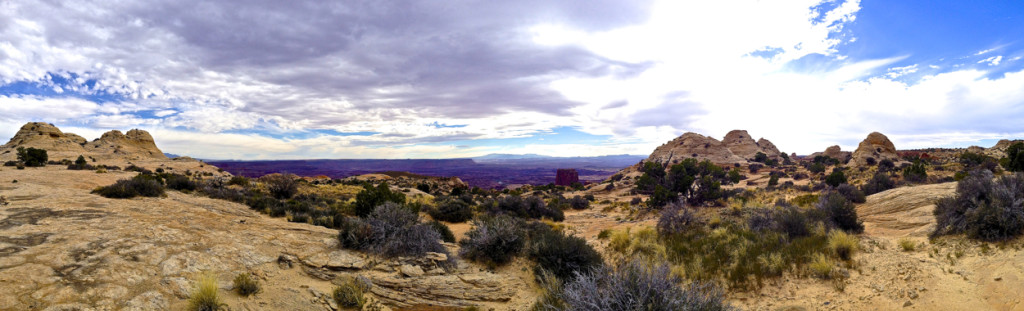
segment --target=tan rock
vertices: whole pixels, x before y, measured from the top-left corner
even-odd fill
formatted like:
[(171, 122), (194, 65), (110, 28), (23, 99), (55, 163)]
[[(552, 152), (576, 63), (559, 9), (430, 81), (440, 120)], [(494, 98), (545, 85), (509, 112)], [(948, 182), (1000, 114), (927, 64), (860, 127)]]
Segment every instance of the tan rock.
[(745, 164), (760, 151), (776, 159), (781, 153), (770, 141), (762, 138), (758, 142), (754, 141), (746, 131), (742, 130), (729, 131), (722, 142), (713, 138), (690, 132), (670, 141), (655, 149), (646, 161), (651, 161), (669, 165), (675, 164), (687, 158), (694, 158), (700, 161), (707, 160), (717, 164)]
[(858, 147), (853, 153), (849, 165), (854, 166), (863, 166), (868, 165), (868, 158), (874, 159), (874, 164), (884, 159), (888, 159), (894, 161), (898, 161), (899, 159), (896, 149), (892, 142), (883, 134), (876, 132), (872, 132), (867, 138), (860, 143)]
[(124, 134), (116, 130), (105, 133), (99, 139), (89, 142), (84, 138), (75, 134), (62, 132), (52, 124), (37, 122), (26, 123), (5, 145), (0, 146), (0, 160), (12, 160), (16, 158), (15, 150), (19, 147), (43, 149), (47, 150), (49, 159), (55, 161), (64, 159), (73, 160), (80, 156), (101, 160), (117, 159), (122, 160), (158, 160), (167, 159), (161, 150), (157, 147), (153, 138), (149, 133), (143, 130), (133, 129)]

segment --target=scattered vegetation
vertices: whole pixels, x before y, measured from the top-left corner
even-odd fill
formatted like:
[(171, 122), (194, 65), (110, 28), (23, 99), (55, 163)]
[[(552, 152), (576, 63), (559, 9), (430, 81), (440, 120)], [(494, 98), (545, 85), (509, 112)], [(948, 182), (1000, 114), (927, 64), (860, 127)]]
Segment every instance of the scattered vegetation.
[(904, 180), (909, 182), (913, 182), (918, 183), (927, 181), (927, 170), (923, 161), (917, 160), (911, 165), (904, 168), (903, 173)]
[[(865, 184), (861, 186), (861, 190), (867, 195), (873, 194), (894, 188), (895, 184), (889, 176), (885, 173), (881, 171), (881, 164), (879, 167), (879, 171), (874, 174), (872, 178), (868, 180)], [(883, 160), (882, 163), (883, 163), (888, 160)]]
[(436, 220), (433, 220), (427, 223), (436, 231), (440, 234), (442, 241), (449, 243), (455, 243), (456, 241), (455, 237), (453, 233), (448, 226), (443, 223)]
[(845, 231), (856, 233), (862, 232), (864, 227), (859, 220), (854, 206), (847, 198), (838, 192), (828, 192), (822, 195), (815, 207), (830, 223), (836, 227)]
[(338, 238), (341, 246), (345, 248), (360, 250), (390, 258), (401, 256), (422, 256), (428, 252), (434, 252), (448, 254), (447, 249), (439, 243), (443, 236), (430, 225), (419, 222), (419, 216), (407, 208), (392, 202), (388, 202), (379, 206), (365, 218), (345, 218), (339, 228)]
[(244, 272), (238, 274), (233, 281), (234, 288), (237, 290), (240, 295), (245, 296), (249, 296), (258, 292), (259, 292), (260, 288), (258, 282), (252, 277), (250, 273)]
[(1020, 236), (1024, 231), (1024, 174), (1018, 173), (995, 179), (991, 171), (977, 170), (959, 182), (954, 196), (941, 199), (937, 202), (934, 212), (937, 224), (932, 236), (963, 233), (972, 238), (985, 241), (1000, 241)]
[(839, 259), (850, 261), (858, 249), (858, 241), (856, 237), (841, 230), (832, 230), (828, 236), (828, 246)]
[(645, 162), (643, 168), (644, 174), (636, 181), (636, 190), (641, 193), (650, 194), (647, 205), (652, 208), (659, 208), (667, 204), (681, 199), (691, 205), (698, 206), (713, 202), (718, 199), (724, 198), (727, 194), (720, 189), (723, 182), (727, 183), (731, 182), (724, 169), (706, 160), (698, 163), (696, 159), (690, 158), (668, 168), (667, 172), (660, 163), (652, 162)]
[(825, 179), (825, 183), (830, 186), (837, 187), (841, 184), (847, 183), (847, 179), (842, 169), (835, 168)]
[(1001, 161), (1006, 170), (1013, 172), (1019, 172), (1024, 171), (1024, 143), (1019, 142), (1011, 145), (1006, 151), (1007, 157), (1002, 160)]
[(279, 199), (287, 199), (292, 197), (297, 193), (298, 187), (296, 180), (297, 176), (290, 174), (271, 174), (260, 177), (260, 181), (265, 185), (270, 194)]

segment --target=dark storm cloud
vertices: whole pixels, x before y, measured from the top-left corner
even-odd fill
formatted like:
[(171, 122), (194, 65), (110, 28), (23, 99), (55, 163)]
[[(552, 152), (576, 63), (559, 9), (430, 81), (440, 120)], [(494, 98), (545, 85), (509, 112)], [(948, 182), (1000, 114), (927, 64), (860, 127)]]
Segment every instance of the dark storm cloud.
[[(242, 110), (277, 115), (287, 106), (299, 105), (312, 98), (348, 100), (359, 110), (379, 108), (416, 108), (424, 116), (469, 118), (493, 115), (514, 111), (535, 111), (564, 116), (574, 104), (546, 86), (554, 77), (579, 76), (627, 75), (641, 71), (646, 65), (609, 61), (577, 47), (543, 47), (533, 43), (527, 30), (531, 26), (542, 23), (556, 23), (595, 31), (604, 30), (642, 21), (647, 16), (646, 5), (637, 2), (593, 1), (408, 1), (392, 2), (370, 1), (327, 2), (315, 1), (225, 1), (203, 2), (171, 1), (129, 8), (128, 12), (149, 26), (165, 30), (184, 40), (192, 57), (203, 67), (231, 74), (251, 76), (261, 81), (300, 90), (303, 96), (250, 101)], [(378, 89), (401, 88), (396, 92), (381, 94)], [(306, 116), (314, 111), (295, 111)]]

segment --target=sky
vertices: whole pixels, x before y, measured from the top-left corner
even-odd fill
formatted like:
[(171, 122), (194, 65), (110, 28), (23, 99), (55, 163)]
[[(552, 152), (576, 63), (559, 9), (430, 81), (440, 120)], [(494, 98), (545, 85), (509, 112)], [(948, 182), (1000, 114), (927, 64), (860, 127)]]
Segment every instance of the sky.
[(164, 152), (209, 159), (435, 158), (472, 157), (491, 153), (538, 154), (555, 156), (642, 155), (688, 131), (720, 139), (733, 128), (770, 140), (785, 153), (809, 154), (835, 144), (850, 151), (872, 131), (884, 133), (900, 148), (991, 146), (999, 139), (1024, 137), (1024, 1), (840, 1), (790, 0), (682, 1), (678, 0), (354, 1), (118, 1), (0, 0), (0, 140), (12, 136), (25, 122), (42, 121), (93, 140), (108, 130), (146, 129)]

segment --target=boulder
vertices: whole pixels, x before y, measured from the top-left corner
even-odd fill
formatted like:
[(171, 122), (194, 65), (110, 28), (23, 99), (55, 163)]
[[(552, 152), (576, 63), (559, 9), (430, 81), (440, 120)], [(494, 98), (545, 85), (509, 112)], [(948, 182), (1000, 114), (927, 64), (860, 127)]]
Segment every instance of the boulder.
[(80, 155), (96, 159), (125, 159), (129, 160), (150, 159), (168, 159), (157, 146), (153, 138), (149, 133), (143, 130), (135, 129), (128, 131), (126, 135), (116, 130), (104, 133), (100, 138), (90, 142), (78, 135), (71, 133), (65, 133), (52, 124), (37, 122), (31, 122), (24, 125), (7, 143), (0, 147), (0, 160), (13, 160), (16, 156), (13, 151), (20, 147), (43, 149), (48, 152), (49, 159), (54, 160), (68, 159), (73, 160)]
[(894, 161), (898, 161), (899, 157), (893, 144), (885, 135), (877, 132), (872, 132), (859, 144), (857, 149), (853, 153), (849, 165), (854, 166), (866, 166), (869, 162), (869, 158), (874, 159), (873, 163), (877, 163), (885, 158)]

